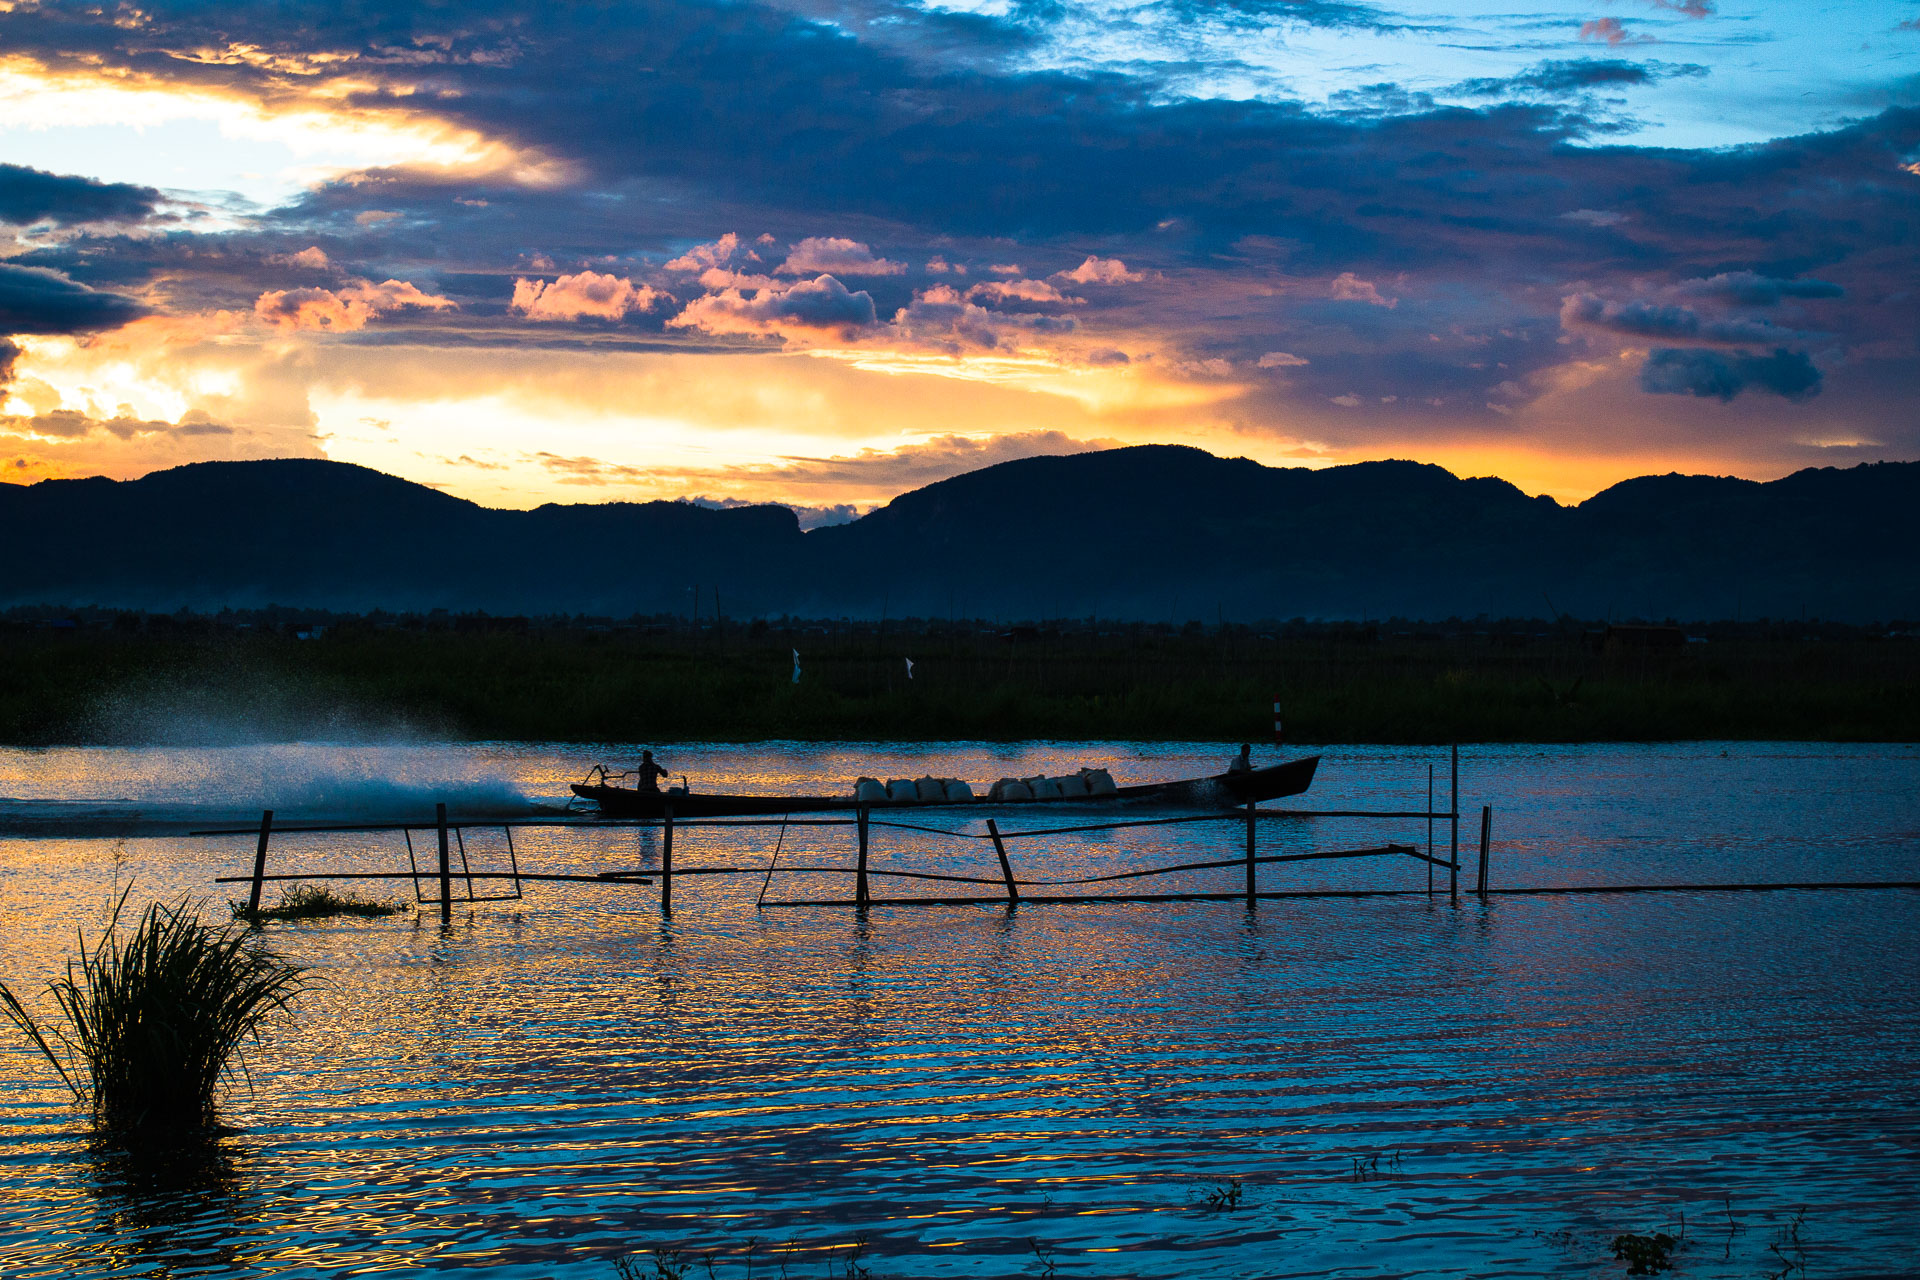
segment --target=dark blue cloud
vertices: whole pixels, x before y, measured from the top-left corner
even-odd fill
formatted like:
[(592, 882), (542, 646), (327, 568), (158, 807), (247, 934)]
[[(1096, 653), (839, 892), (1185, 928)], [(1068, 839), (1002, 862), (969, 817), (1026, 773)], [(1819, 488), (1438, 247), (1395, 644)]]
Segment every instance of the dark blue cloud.
[(107, 221), (128, 222), (143, 220), (153, 213), (161, 196), (152, 188), (120, 183), (104, 183), (89, 178), (61, 175), (13, 164), (0, 164), (0, 222), (19, 224), (50, 222), (62, 225)]
[(1544, 61), (1513, 77), (1471, 79), (1452, 86), (1449, 93), (1469, 97), (1501, 97), (1519, 94), (1565, 96), (1605, 89), (1645, 85), (1677, 76), (1705, 76), (1709, 69), (1697, 64), (1638, 63), (1622, 59), (1593, 58)]
[(145, 306), (121, 295), (93, 290), (54, 271), (0, 262), (0, 334), (68, 334), (115, 327), (147, 313)]
[(1749, 387), (1797, 401), (1819, 394), (1823, 375), (1806, 354), (1777, 348), (1766, 356), (1699, 349), (1658, 348), (1651, 351), (1640, 373), (1640, 386), (1647, 392), (1711, 397), (1727, 402)]
[(1686, 281), (1681, 288), (1693, 296), (1720, 298), (1739, 304), (1753, 306), (1772, 306), (1786, 299), (1826, 299), (1843, 297), (1845, 291), (1839, 284), (1817, 279), (1781, 279), (1743, 270), (1717, 274), (1709, 278)]

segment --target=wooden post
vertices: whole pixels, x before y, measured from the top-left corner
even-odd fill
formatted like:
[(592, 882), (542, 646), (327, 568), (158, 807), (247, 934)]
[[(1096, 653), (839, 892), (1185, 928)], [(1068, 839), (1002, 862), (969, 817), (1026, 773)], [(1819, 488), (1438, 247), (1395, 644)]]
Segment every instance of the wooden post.
[(1257, 901), (1256, 888), (1256, 801), (1248, 800), (1246, 808), (1245, 904), (1248, 909), (1254, 909)]
[(663, 807), (663, 825), (661, 891), (661, 910), (663, 915), (671, 916), (672, 910), (672, 861), (674, 826), (673, 810), (670, 803)]
[(1488, 891), (1488, 863), (1490, 847), (1491, 817), (1491, 806), (1483, 806), (1481, 818), (1479, 859), (1477, 883), (1477, 892), (1484, 903)]
[(867, 906), (870, 897), (868, 874), (869, 838), (869, 810), (863, 805), (857, 812), (857, 836), (858, 848), (855, 898), (859, 907), (863, 909)]
[(1450, 895), (1454, 904), (1458, 905), (1459, 837), (1458, 746), (1456, 741), (1451, 747), (1450, 856)]
[(1002, 836), (997, 827), (996, 820), (989, 818), (986, 823), (1002, 868), (1005, 886), (1010, 907), (1019, 903), (1019, 894), (1004, 845)]
[(1434, 766), (1429, 762), (1426, 813), (1427, 811), (1427, 893), (1431, 898), (1434, 888), (1433, 876), (1434, 828), (1433, 814), (1434, 794)]
[(274, 812), (270, 809), (263, 810), (256, 849), (249, 901), (249, 917), (257, 917), (260, 907), (268, 846)]
[(440, 892), (440, 913), (443, 926), (450, 925), (452, 900), (451, 895), (450, 856), (446, 804), (436, 803), (436, 822), (438, 838), (438, 876)]

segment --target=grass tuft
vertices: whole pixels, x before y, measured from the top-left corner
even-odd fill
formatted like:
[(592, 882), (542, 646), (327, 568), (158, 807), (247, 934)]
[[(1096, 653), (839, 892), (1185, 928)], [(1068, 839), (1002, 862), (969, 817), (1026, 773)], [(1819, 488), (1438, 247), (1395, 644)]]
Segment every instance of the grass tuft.
[(229, 903), (234, 919), (257, 923), (267, 920), (299, 920), (349, 916), (374, 918), (398, 914), (410, 909), (405, 904), (369, 899), (349, 893), (337, 892), (323, 886), (305, 884), (283, 890), (278, 903), (251, 913), (245, 904), (235, 901)]
[(42, 1026), (10, 988), (0, 983), (0, 1009), (49, 1061), (77, 1100), (89, 1105), (95, 1126), (112, 1131), (200, 1131), (214, 1126), (216, 1094), (222, 1079), (238, 1070), (243, 1042), (256, 1038), (267, 1017), (284, 1008), (305, 986), (304, 970), (281, 959), (240, 929), (204, 926), (189, 902), (149, 905), (130, 930), (122, 922), (126, 896), (123, 891), (100, 938), (91, 944), (81, 932), (78, 958), (46, 989), (64, 1018)]

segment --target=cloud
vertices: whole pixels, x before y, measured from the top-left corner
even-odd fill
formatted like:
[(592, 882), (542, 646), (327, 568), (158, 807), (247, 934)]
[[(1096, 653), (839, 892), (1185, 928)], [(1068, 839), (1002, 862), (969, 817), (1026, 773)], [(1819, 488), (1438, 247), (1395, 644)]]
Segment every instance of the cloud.
[(1806, 354), (1778, 348), (1766, 355), (1687, 348), (1657, 348), (1651, 351), (1640, 373), (1640, 385), (1645, 392), (1712, 397), (1727, 403), (1746, 388), (1765, 391), (1792, 401), (1806, 400), (1822, 391), (1822, 374)]
[(1256, 363), (1259, 368), (1305, 367), (1310, 363), (1307, 359), (1285, 352), (1270, 352), (1261, 356)]
[(550, 283), (522, 278), (515, 281), (511, 307), (535, 321), (573, 321), (588, 317), (616, 321), (633, 312), (644, 312), (674, 301), (672, 296), (660, 290), (622, 278), (589, 270), (570, 275), (562, 275)]
[(332, 264), (326, 253), (317, 246), (311, 246), (295, 253), (269, 255), (265, 260), (271, 264), (297, 267), (314, 270), (323, 270), (330, 269)]
[(232, 435), (232, 428), (213, 422), (202, 412), (189, 412), (178, 423), (140, 419), (124, 404), (115, 416), (102, 419), (74, 409), (55, 409), (25, 417), (0, 417), (0, 432), (17, 437), (34, 437), (51, 440), (72, 441), (103, 433), (125, 441), (137, 437), (169, 434), (191, 436)]
[(1639, 301), (1610, 302), (1588, 292), (1565, 297), (1559, 316), (1564, 327), (1596, 330), (1636, 338), (1715, 345), (1751, 345), (1795, 339), (1798, 335), (1763, 320), (1736, 319), (1706, 320), (1690, 307)]
[[(1129, 271), (1124, 262), (1117, 258), (1102, 259), (1091, 255), (1072, 271), (1056, 273), (1054, 278), (1067, 280), (1081, 284), (1094, 284), (1113, 285), (1139, 282), (1145, 278), (1143, 273)], [(1002, 270), (995, 266), (994, 271)]]
[(0, 223), (27, 224), (46, 222), (67, 226), (100, 222), (139, 222), (153, 215), (161, 197), (153, 188), (122, 183), (109, 183), (83, 177), (58, 175), (38, 169), (12, 164), (0, 164)]
[(391, 279), (378, 284), (360, 279), (339, 290), (314, 287), (263, 292), (255, 302), (254, 311), (257, 317), (284, 332), (315, 330), (338, 332), (360, 330), (372, 319), (396, 310), (449, 310), (457, 307), (451, 299), (425, 293), (409, 282)]
[(848, 239), (833, 237), (810, 237), (790, 246), (789, 257), (775, 270), (778, 275), (815, 275), (823, 273), (838, 275), (893, 275), (905, 273), (906, 264), (875, 257), (867, 245)]
[(972, 286), (966, 293), (967, 299), (994, 304), (1052, 304), (1056, 306), (1082, 305), (1085, 300), (1064, 294), (1055, 286), (1044, 281), (1016, 279), (1012, 280), (983, 282)]
[(1607, 17), (1582, 23), (1579, 32), (1579, 38), (1586, 41), (1601, 42), (1614, 47), (1625, 45), (1656, 43), (1653, 37), (1644, 35), (1634, 35), (1628, 32), (1623, 23), (1617, 18)]
[[(696, 245), (686, 253), (670, 260), (665, 265), (667, 269), (697, 273), (724, 267), (740, 252), (740, 237), (735, 233), (729, 232), (710, 242)], [(759, 260), (749, 249), (748, 256), (753, 260)]]
[(747, 291), (733, 286), (694, 300), (667, 324), (673, 328), (697, 328), (715, 335), (744, 334), (771, 336), (833, 337), (843, 341), (854, 341), (877, 323), (873, 299), (866, 291), (851, 292), (836, 277), (824, 273), (813, 280)]
[(1472, 79), (1453, 86), (1450, 92), (1467, 97), (1490, 97), (1514, 94), (1536, 94), (1551, 97), (1576, 95), (1603, 89), (1646, 85), (1677, 77), (1708, 75), (1710, 69), (1700, 64), (1635, 63), (1621, 59), (1593, 58), (1543, 61), (1512, 77)]
[(971, 300), (979, 290), (995, 287), (992, 283), (975, 286), (965, 294), (943, 283), (917, 293), (909, 305), (897, 310), (882, 339), (890, 342), (956, 356), (971, 351), (988, 351), (1008, 348), (1011, 336), (1069, 332), (1077, 327), (1073, 318), (1039, 312), (992, 311)]
[(715, 497), (697, 495), (678, 499), (689, 504), (716, 510), (727, 510), (766, 505), (783, 505), (794, 513), (802, 530), (843, 525), (857, 519), (863, 513), (855, 503), (844, 503), (816, 506), (793, 503), (769, 504), (761, 501), (729, 497)]
[(1647, 0), (1653, 7), (1678, 12), (1690, 18), (1698, 19), (1714, 15), (1717, 10), (1712, 0)]
[(755, 470), (755, 479), (807, 486), (827, 486), (896, 493), (1004, 462), (1030, 457), (1067, 455), (1118, 447), (1122, 442), (1109, 439), (1077, 439), (1056, 429), (994, 436), (942, 435), (891, 450), (864, 449), (854, 454), (829, 457), (789, 457), (776, 466)]
[(1787, 298), (1817, 299), (1842, 297), (1845, 291), (1840, 285), (1817, 279), (1781, 279), (1743, 270), (1683, 281), (1677, 288), (1679, 292), (1693, 296), (1717, 298), (1747, 306), (1771, 306)]
[(113, 293), (96, 291), (58, 271), (0, 261), (0, 334), (71, 334), (116, 327), (148, 313), (148, 308), (135, 300)]
[(12, 379), (22, 352), (19, 346), (7, 338), (0, 336), (0, 389), (4, 389)]
[(1362, 302), (1389, 309), (1397, 307), (1398, 298), (1383, 296), (1372, 282), (1361, 279), (1352, 272), (1347, 271), (1334, 278), (1329, 287), (1329, 296), (1336, 300)]

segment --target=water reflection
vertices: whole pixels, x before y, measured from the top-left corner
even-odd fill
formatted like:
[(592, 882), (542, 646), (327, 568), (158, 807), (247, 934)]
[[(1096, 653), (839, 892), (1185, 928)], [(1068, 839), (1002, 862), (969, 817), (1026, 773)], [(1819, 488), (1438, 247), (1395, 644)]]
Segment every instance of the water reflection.
[(74, 1269), (161, 1276), (229, 1273), (244, 1269), (249, 1260), (247, 1222), (258, 1218), (261, 1205), (251, 1181), (248, 1154), (230, 1134), (203, 1134), (126, 1142), (96, 1136), (85, 1141), (81, 1184), (95, 1203), (85, 1243), (75, 1251), (88, 1257), (73, 1259)]
[[(1692, 1276), (1753, 1276), (1777, 1227), (1808, 1204), (1828, 1274), (1897, 1274), (1920, 1245), (1912, 1216), (1920, 1116), (1906, 1079), (1920, 1044), (1920, 895), (1709, 895), (1658, 899), (1404, 898), (1221, 904), (754, 910), (760, 877), (686, 877), (669, 920), (650, 890), (585, 885), (532, 887), (526, 902), (461, 905), (449, 930), (424, 917), (272, 927), (273, 943), (331, 978), (254, 1059), (255, 1090), (231, 1098), (226, 1156), (176, 1189), (96, 1159), (17, 1054), (0, 1056), (0, 1274), (248, 1273), (289, 1277), (480, 1265), (511, 1279), (611, 1273), (609, 1259), (651, 1246), (731, 1250), (719, 1274), (743, 1275), (743, 1242), (795, 1244), (789, 1263), (817, 1275), (865, 1232), (875, 1273), (896, 1277), (1040, 1274), (1034, 1239), (1057, 1253), (1061, 1275), (1613, 1274), (1606, 1234), (1697, 1221), (1729, 1200), (1748, 1232), (1686, 1260)], [(1761, 749), (1721, 762), (1744, 781), (1736, 799), (1715, 799), (1682, 750), (1522, 751), (1478, 761), (1473, 776), (1501, 805), (1495, 879), (1731, 878), (1761, 857), (1833, 875), (1920, 870), (1920, 753)], [(160, 895), (199, 889), (251, 846), (131, 839), (117, 869), (108, 842), (76, 839), (1, 842), (0, 978), (32, 987), (118, 872)], [(1016, 863), (1049, 878), (1233, 853), (1239, 834), (1171, 828), (1027, 845)], [(659, 865), (655, 832), (530, 834), (521, 863), (560, 870)], [(874, 866), (998, 872), (990, 847), (877, 831)], [(1326, 800), (1357, 806), (1424, 798), (1422, 757), (1380, 752)], [(686, 832), (675, 862), (764, 866), (778, 831)], [(959, 748), (937, 773), (1037, 773), (1085, 748)], [(568, 752), (494, 746), (475, 758), (536, 800)], [(780, 779), (838, 767), (832, 759), (713, 747), (714, 770)], [(293, 866), (403, 860), (404, 851), (318, 840), (276, 852)], [(781, 861), (850, 865), (845, 830), (793, 828)], [(1381, 868), (1314, 865), (1261, 868), (1262, 888), (1341, 886)], [(1287, 852), (1381, 837), (1326, 822), (1261, 833)], [(776, 875), (770, 897), (844, 897), (848, 881)], [(1197, 1193), (1229, 1178), (1247, 1189), (1229, 1212)], [(1130, 770), (1193, 771), (1169, 748)], [(1398, 883), (1423, 888), (1425, 868), (1406, 862)], [(1233, 868), (1192, 884), (1233, 890)], [(1821, 784), (1859, 799), (1807, 798)]]

